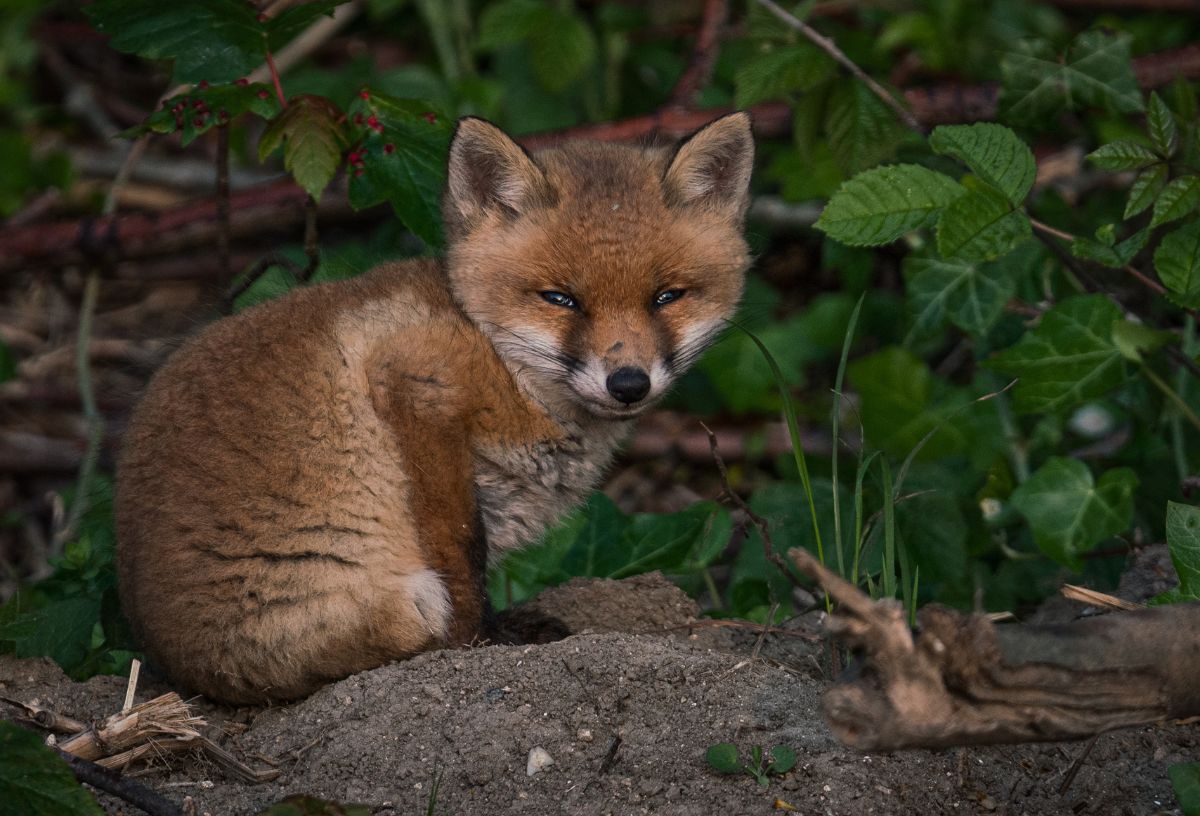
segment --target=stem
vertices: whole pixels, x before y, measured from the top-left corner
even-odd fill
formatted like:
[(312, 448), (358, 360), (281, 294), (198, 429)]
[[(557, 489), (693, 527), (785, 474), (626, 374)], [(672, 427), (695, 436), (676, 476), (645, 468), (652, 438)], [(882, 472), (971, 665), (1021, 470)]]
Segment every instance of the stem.
[(230, 253), (231, 233), (229, 164), (229, 129), (227, 124), (217, 128), (218, 133), (216, 190), (217, 194), (217, 215), (219, 224), (218, 239), (218, 255), (222, 280), (227, 282), (232, 274)]
[(709, 568), (706, 567), (700, 571), (707, 591), (712, 599), (714, 610), (720, 610), (723, 608), (719, 591)]
[(1183, 398), (1177, 393), (1148, 366), (1144, 364), (1140, 367), (1144, 375), (1178, 408), (1181, 414), (1200, 432), (1200, 419)]
[(302, 274), (302, 281), (307, 282), (315, 272), (319, 264), (319, 249), (317, 233), (317, 201), (310, 195), (305, 202), (306, 219), (305, 228), (304, 247), (308, 262), (306, 267)]
[(1008, 453), (1018, 484), (1026, 482), (1030, 475), (1028, 456), (1025, 445), (1018, 432), (1009, 407), (1007, 396), (1004, 392), (998, 392), (995, 397), (997, 411), (1004, 434), (1008, 444)]
[(265, 56), (265, 60), (278, 99), (282, 108), (286, 109), (287, 103), (282, 87), (279, 74), (271, 52), (267, 51)]
[(80, 310), (78, 332), (76, 344), (76, 373), (83, 413), (89, 427), (85, 453), (80, 465), (75, 490), (70, 509), (62, 526), (55, 537), (55, 545), (60, 545), (75, 533), (78, 524), (90, 502), (90, 488), (101, 447), (104, 430), (103, 420), (98, 411), (92, 386), (90, 366), (90, 342), (99, 289), (99, 273), (94, 270), (89, 273)]
[[(1122, 269), (1152, 291), (1162, 296), (1166, 296), (1166, 289), (1161, 285), (1131, 265), (1125, 265)], [(1076, 240), (1076, 236), (1050, 226), (1030, 217), (1030, 223), (1032, 227), (1046, 234), (1067, 242), (1072, 242)]]
[(868, 75), (842, 52), (833, 40), (824, 36), (788, 12), (771, 0), (757, 0), (758, 3), (787, 25), (798, 31), (866, 86), (882, 101), (888, 106), (909, 129), (921, 134), (925, 132), (922, 126), (913, 114), (902, 105), (881, 85)]

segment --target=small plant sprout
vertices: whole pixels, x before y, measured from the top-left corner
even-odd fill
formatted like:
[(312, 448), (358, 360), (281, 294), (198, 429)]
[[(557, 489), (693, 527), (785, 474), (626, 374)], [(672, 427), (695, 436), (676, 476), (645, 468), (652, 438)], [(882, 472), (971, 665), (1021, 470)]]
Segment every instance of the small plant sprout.
[(706, 761), (711, 768), (720, 773), (731, 774), (745, 773), (754, 777), (760, 787), (768, 787), (770, 775), (781, 775), (792, 769), (796, 762), (795, 750), (780, 744), (766, 751), (760, 746), (752, 747), (750, 754), (750, 762), (742, 763), (737, 747), (731, 743), (720, 743), (710, 746), (706, 753)]

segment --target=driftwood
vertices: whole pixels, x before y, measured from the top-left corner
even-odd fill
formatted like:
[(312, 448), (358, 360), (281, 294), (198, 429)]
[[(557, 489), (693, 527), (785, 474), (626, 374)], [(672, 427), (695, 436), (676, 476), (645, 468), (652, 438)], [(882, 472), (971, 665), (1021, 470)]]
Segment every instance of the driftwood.
[(788, 553), (799, 570), (819, 583), (840, 606), (827, 623), (830, 631), (845, 644), (864, 653), (865, 663), (854, 678), (836, 685), (825, 694), (824, 713), (834, 735), (845, 744), (863, 750), (882, 751), (914, 747), (933, 747), (1078, 739), (1116, 728), (1151, 724), (1200, 714), (1200, 604), (1187, 604), (1108, 614), (1055, 626), (994, 625), (982, 615), (968, 615), (934, 604), (920, 610), (916, 634), (909, 628), (902, 605), (892, 599), (875, 602), (825, 568), (808, 552), (794, 549)]

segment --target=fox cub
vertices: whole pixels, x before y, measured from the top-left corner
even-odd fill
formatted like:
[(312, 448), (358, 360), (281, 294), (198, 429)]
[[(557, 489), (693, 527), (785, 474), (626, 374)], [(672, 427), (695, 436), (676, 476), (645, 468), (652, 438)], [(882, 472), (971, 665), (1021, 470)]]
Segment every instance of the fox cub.
[(741, 232), (754, 153), (749, 116), (739, 112), (714, 121), (672, 149), (576, 142), (530, 154), (487, 121), (462, 119), (451, 144), (443, 209), (449, 247), (445, 258), (389, 263), (356, 279), (306, 288), (215, 323), (179, 349), (153, 379), (127, 430), (117, 477), (118, 575), (124, 609), (149, 656), (174, 682), (220, 700), (245, 704), (298, 698), (333, 680), (438, 646), (468, 643), (481, 636), (488, 611), (484, 577), (489, 557), (529, 543), (594, 489), (631, 425), (708, 346), (738, 303), (749, 258)]

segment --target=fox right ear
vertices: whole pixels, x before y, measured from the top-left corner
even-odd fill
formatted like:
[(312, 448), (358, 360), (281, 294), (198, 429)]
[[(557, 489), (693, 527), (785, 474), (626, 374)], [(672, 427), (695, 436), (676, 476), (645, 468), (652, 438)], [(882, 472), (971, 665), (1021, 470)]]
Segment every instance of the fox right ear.
[(447, 188), (443, 204), (443, 216), (452, 235), (461, 235), (471, 231), (488, 212), (498, 212), (509, 217), (521, 214), (552, 199), (553, 194), (545, 175), (526, 151), (496, 126), (479, 118), (465, 117), (459, 120), (449, 151)]

